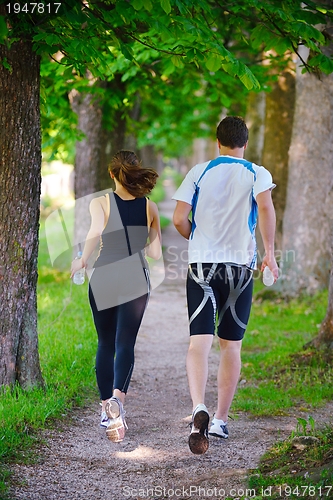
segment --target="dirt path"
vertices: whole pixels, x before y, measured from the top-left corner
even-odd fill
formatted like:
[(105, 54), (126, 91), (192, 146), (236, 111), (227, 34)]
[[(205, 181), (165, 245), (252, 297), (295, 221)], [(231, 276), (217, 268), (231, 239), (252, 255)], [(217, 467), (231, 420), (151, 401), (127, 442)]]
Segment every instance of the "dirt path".
[[(148, 498), (154, 500), (162, 498), (223, 500), (227, 497), (236, 498), (245, 495), (247, 471), (256, 467), (263, 452), (275, 441), (289, 435), (296, 425), (296, 417), (252, 418), (245, 413), (229, 423), (230, 438), (226, 441), (211, 438), (209, 451), (203, 456), (192, 455), (187, 445), (191, 407), (186, 378), (185, 362), (188, 340), (188, 329), (185, 298), (184, 277), (186, 266), (186, 241), (177, 235), (171, 225), (164, 233), (166, 280), (153, 291), (139, 336), (136, 351), (136, 364), (126, 403), (128, 430), (123, 443), (110, 443), (99, 426), (99, 405), (97, 401), (94, 407), (72, 412), (72, 426), (45, 434), (47, 444), (41, 449), (39, 462), (31, 466), (16, 466), (14, 470), (15, 484), (11, 491), (11, 500), (115, 500)], [(216, 392), (215, 374), (218, 361), (218, 352), (212, 349), (207, 404), (210, 411), (214, 412)], [(170, 217), (173, 209), (173, 202), (167, 201), (160, 206), (160, 212)], [(324, 419), (333, 413), (333, 403), (313, 417)], [(248, 492), (249, 498), (254, 496), (252, 492)], [(171, 192), (172, 186), (165, 186)]]

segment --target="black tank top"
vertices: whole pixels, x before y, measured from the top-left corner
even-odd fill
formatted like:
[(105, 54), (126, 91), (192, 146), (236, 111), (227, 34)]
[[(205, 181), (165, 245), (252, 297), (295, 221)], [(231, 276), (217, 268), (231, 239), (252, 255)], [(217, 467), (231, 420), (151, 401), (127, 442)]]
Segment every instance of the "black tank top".
[(148, 235), (147, 206), (147, 198), (137, 198), (130, 200), (123, 200), (114, 192), (108, 194), (109, 198), (110, 214), (106, 225), (101, 236), (101, 242), (100, 251), (95, 263), (94, 267), (98, 267), (118, 261), (138, 252), (142, 258), (143, 267), (146, 267), (143, 250), (147, 242)]

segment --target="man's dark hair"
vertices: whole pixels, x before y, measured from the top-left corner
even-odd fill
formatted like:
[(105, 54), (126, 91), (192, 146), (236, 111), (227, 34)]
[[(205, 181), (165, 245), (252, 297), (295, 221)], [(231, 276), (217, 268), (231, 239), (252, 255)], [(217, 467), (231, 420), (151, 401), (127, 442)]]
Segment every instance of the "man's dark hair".
[(234, 116), (228, 116), (219, 123), (217, 130), (217, 138), (222, 146), (228, 147), (232, 149), (241, 148), (245, 145), (248, 140), (248, 129), (246, 124), (242, 117)]

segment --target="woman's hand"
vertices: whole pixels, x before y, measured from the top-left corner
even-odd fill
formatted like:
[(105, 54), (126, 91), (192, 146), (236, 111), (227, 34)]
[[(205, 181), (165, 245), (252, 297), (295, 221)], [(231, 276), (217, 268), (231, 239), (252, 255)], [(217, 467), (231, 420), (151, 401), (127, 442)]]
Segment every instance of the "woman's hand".
[(74, 274), (78, 271), (85, 267), (82, 258), (78, 259), (74, 259), (72, 262), (71, 267), (71, 278), (73, 278)]

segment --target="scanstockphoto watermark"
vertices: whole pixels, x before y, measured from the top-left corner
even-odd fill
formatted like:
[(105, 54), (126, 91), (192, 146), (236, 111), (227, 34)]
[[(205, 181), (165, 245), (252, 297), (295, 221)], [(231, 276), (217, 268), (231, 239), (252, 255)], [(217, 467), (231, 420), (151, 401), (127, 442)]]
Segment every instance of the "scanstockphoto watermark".
[[(53, 211), (45, 221), (45, 232), (51, 264), (55, 267), (60, 259), (69, 254), (72, 259), (84, 250), (86, 244), (94, 249), (86, 265), (86, 271), (98, 311), (102, 310), (128, 302), (144, 295), (158, 286), (163, 282), (165, 275), (163, 256), (159, 239), (156, 232), (149, 230), (147, 226), (128, 226), (124, 227), (121, 216), (111, 190), (104, 190), (75, 200), (74, 205), (61, 207)], [(99, 243), (87, 239), (91, 225), (90, 204), (93, 199), (106, 197), (110, 202), (109, 211), (112, 215), (112, 224), (105, 227)], [(104, 249), (104, 242), (108, 242)]]
[[(189, 249), (180, 249), (175, 245), (171, 245), (165, 248), (164, 253), (167, 277), (171, 280), (186, 279), (188, 269)], [(279, 278), (283, 277), (284, 268), (290, 268), (296, 261), (296, 254), (295, 250), (275, 250), (275, 257), (279, 266)], [(228, 249), (221, 251), (220, 262), (227, 262), (231, 263), (236, 262), (246, 262), (248, 257), (247, 255), (244, 256), (241, 252), (237, 253), (233, 252), (229, 259), (225, 257), (228, 253)], [(216, 251), (213, 258), (211, 253), (208, 251), (196, 261), (206, 263), (216, 262)], [(255, 269), (253, 275), (253, 280), (261, 279), (262, 275), (259, 269)], [(263, 259), (264, 255), (262, 255), (258, 251), (257, 258), (259, 264)]]
[(194, 485), (186, 486), (175, 486), (169, 487), (158, 485), (147, 487), (135, 487), (125, 486), (122, 491), (124, 498), (146, 499), (169, 498), (179, 498), (183, 500), (193, 498), (211, 498), (221, 500), (232, 499), (237, 500), (242, 499), (247, 500), (258, 497), (263, 498), (287, 498), (291, 497), (304, 498), (332, 498), (331, 493), (333, 489), (332, 485), (321, 486), (303, 485), (291, 486), (286, 484), (282, 485), (267, 486), (259, 488), (233, 488), (227, 489), (220, 487), (206, 487)]
[(254, 498), (258, 495), (256, 489), (234, 488), (228, 490), (220, 487), (204, 487), (195, 485), (185, 486), (178, 486), (168, 487), (159, 485), (155, 485), (150, 487), (134, 488), (127, 486), (123, 487), (122, 491), (125, 498), (149, 498), (153, 499), (160, 498), (179, 498), (184, 499), (189, 498), (211, 498), (224, 500), (226, 498)]
[[(67, 261), (63, 256), (70, 254), (73, 259), (84, 248), (91, 222), (91, 217), (89, 207), (92, 199), (110, 195), (110, 214), (112, 211), (112, 228), (104, 229), (102, 237), (111, 242), (113, 249), (124, 249), (116, 257), (112, 256), (112, 260), (95, 265), (103, 245), (96, 248), (88, 262), (87, 273), (98, 310), (101, 310), (127, 302), (141, 296), (147, 292), (147, 287), (152, 291), (163, 282), (165, 277), (170, 281), (181, 279), (185, 281), (188, 270), (188, 250), (172, 245), (165, 248), (159, 259), (149, 256), (149, 248), (152, 244), (152, 236), (150, 231), (149, 235), (150, 245), (143, 243), (147, 237), (147, 226), (137, 227), (124, 227), (115, 201), (110, 190), (104, 190), (78, 199), (70, 206), (63, 206), (53, 211), (45, 220), (45, 231), (51, 264), (57, 267), (57, 262)], [(245, 262), (249, 261), (249, 256), (225, 247), (217, 257), (220, 262)], [(280, 265), (280, 278), (283, 277), (283, 270), (296, 261), (295, 251), (291, 250), (286, 252), (278, 251), (274, 253)], [(214, 259), (208, 250), (197, 262), (216, 262), (216, 253)], [(261, 271), (254, 271), (253, 279), (261, 279)], [(132, 252), (132, 249), (143, 248), (137, 244), (142, 241), (145, 248), (141, 251)], [(262, 261), (262, 256), (258, 254), (258, 261)]]

